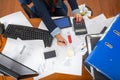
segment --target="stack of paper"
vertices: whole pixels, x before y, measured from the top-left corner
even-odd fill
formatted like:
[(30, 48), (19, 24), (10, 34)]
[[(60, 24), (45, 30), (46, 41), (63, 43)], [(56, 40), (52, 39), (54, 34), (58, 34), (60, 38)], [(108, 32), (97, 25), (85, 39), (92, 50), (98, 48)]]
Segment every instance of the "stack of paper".
[(88, 34), (93, 34), (100, 33), (105, 26), (108, 27), (114, 18), (114, 17), (107, 19), (104, 14), (101, 14), (97, 16), (96, 17), (91, 19), (87, 18), (85, 18), (86, 27), (87, 27)]

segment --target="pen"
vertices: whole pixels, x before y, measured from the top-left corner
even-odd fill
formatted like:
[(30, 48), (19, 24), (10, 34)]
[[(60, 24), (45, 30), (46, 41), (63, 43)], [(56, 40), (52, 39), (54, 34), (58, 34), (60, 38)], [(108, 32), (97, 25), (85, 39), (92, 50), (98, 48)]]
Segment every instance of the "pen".
[(58, 42), (65, 43), (64, 41), (60, 41)]

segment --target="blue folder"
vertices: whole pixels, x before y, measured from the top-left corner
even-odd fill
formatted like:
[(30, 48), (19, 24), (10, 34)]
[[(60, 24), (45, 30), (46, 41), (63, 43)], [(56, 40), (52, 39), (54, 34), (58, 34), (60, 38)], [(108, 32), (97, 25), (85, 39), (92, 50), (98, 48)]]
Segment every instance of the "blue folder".
[(120, 80), (120, 14), (118, 14), (115, 19), (111, 24), (108, 29), (107, 29), (105, 33), (102, 37), (97, 43), (93, 50), (90, 54), (85, 61), (88, 64), (92, 66), (102, 73), (103, 74), (107, 76), (109, 78), (111, 79), (109, 80)]

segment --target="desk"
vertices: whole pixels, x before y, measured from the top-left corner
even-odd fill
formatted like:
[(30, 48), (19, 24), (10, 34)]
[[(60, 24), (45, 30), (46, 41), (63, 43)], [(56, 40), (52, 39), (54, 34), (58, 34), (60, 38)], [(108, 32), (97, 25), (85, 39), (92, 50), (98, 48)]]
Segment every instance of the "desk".
[[(82, 76), (76, 76), (64, 74), (55, 73), (46, 77), (45, 77), (39, 80), (92, 80), (92, 78), (85, 68), (83, 64), (82, 69)], [(37, 28), (38, 27), (41, 20), (37, 18), (33, 18), (35, 19), (28, 19), (33, 26)], [(1, 52), (3, 48), (4, 48), (6, 40), (5, 38), (2, 38), (2, 48), (0, 50)], [(30, 79), (25, 79), (28, 80)], [(13, 80), (12, 78), (11, 80)], [(10, 79), (9, 78), (9, 80), (10, 80)]]

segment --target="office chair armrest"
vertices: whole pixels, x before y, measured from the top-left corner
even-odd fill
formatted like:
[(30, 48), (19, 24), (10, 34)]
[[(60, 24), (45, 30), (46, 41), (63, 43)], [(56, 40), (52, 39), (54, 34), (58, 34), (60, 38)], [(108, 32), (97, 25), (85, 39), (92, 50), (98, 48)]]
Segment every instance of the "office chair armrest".
[(27, 5), (27, 4), (22, 3), (21, 5), (24, 10), (29, 17), (30, 18), (38, 18), (38, 17)]

